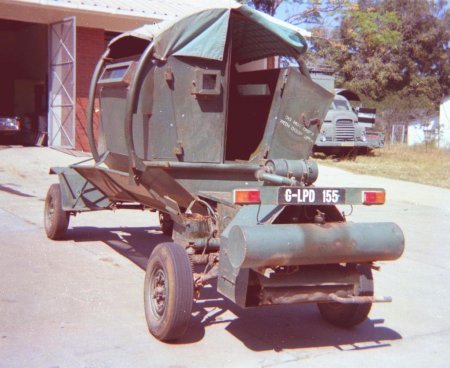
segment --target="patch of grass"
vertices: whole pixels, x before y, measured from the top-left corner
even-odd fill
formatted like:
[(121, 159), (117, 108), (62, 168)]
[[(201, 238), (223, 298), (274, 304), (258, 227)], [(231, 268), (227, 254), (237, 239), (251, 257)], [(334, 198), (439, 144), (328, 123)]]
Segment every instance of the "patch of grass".
[(372, 155), (359, 155), (355, 159), (343, 158), (338, 160), (328, 157), (326, 158), (317, 156), (318, 162), (350, 171), (355, 173), (379, 176), (425, 184), (446, 188), (450, 188), (450, 150), (439, 149), (429, 145), (414, 146), (398, 145), (388, 145), (381, 149), (375, 150)]

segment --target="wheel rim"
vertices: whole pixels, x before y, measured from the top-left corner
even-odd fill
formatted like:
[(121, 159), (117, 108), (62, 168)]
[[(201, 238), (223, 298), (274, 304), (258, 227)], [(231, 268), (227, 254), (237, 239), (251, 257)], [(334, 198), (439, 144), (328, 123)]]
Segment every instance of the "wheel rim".
[(46, 219), (49, 227), (50, 226), (52, 225), (53, 218), (55, 211), (55, 206), (54, 201), (52, 197), (50, 197), (48, 202), (47, 203)]
[(155, 318), (161, 319), (164, 314), (166, 308), (168, 291), (167, 278), (163, 268), (160, 266), (153, 271), (151, 279), (150, 292), (149, 298), (150, 300), (151, 311)]

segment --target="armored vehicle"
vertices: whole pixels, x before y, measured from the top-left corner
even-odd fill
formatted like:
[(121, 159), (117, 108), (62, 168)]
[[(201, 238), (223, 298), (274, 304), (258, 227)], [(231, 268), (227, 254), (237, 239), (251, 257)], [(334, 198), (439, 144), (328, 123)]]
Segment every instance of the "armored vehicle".
[[(182, 337), (188, 327), (194, 300), (204, 285), (217, 282), (217, 291), (243, 308), (300, 303), (317, 303), (320, 312), (325, 319), (339, 326), (353, 326), (365, 320), (373, 302), (389, 300), (373, 296), (372, 262), (398, 259), (404, 250), (404, 236), (395, 223), (348, 223), (337, 205), (377, 205), (385, 202), (385, 190), (378, 188), (315, 187), (319, 167), (309, 157), (333, 95), (311, 80), (301, 58), (308, 46), (296, 28), (243, 5), (207, 9), (175, 21), (148, 26), (123, 34), (112, 40), (95, 69), (90, 89), (88, 128), (93, 160), (66, 167), (53, 167), (50, 172), (59, 175), (59, 183), (50, 187), (45, 206), (45, 227), (48, 238), (64, 239), (71, 215), (87, 211), (138, 208), (159, 211), (162, 232), (173, 239), (154, 247), (149, 258), (144, 281), (144, 306), (149, 330), (158, 340), (169, 341)], [(272, 56), (284, 56), (297, 61), (292, 67), (239, 73), (237, 65)], [(100, 114), (95, 113), (97, 100)]]

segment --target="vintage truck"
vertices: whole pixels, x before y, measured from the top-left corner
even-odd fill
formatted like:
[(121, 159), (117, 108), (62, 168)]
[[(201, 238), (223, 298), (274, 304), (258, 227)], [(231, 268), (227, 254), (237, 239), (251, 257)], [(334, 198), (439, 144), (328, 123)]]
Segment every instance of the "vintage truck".
[(326, 68), (311, 67), (310, 71), (311, 79), (334, 94), (334, 98), (327, 113), (320, 131), (313, 148), (313, 152), (320, 152), (330, 155), (342, 156), (347, 155), (355, 155), (359, 153), (365, 154), (376, 148), (380, 148), (384, 146), (384, 134), (378, 130), (374, 129), (376, 116), (376, 110), (372, 108), (362, 107), (362, 103), (358, 94), (353, 91), (346, 89), (335, 89), (335, 78), (333, 72)]
[[(45, 231), (50, 239), (64, 239), (71, 215), (88, 211), (122, 209), (146, 209), (159, 211), (162, 231), (172, 239), (153, 248), (148, 262), (144, 282), (144, 308), (149, 331), (159, 340), (166, 341), (182, 338), (189, 324), (193, 303), (203, 286), (210, 283), (217, 285), (218, 292), (243, 308), (288, 304), (317, 303), (321, 315), (328, 321), (339, 326), (353, 326), (365, 320), (373, 302), (390, 300), (374, 297), (372, 262), (394, 260), (400, 257), (404, 249), (404, 235), (395, 223), (359, 223), (347, 222), (338, 205), (382, 205), (385, 201), (385, 190), (377, 188), (315, 187), (319, 167), (310, 156), (333, 95), (312, 81), (302, 60), (307, 44), (296, 28), (242, 5), (204, 9), (175, 21), (148, 26), (122, 34), (113, 40), (99, 60), (91, 82), (88, 115), (88, 131), (94, 162), (83, 162), (67, 167), (52, 167), (50, 173), (59, 175), (59, 183), (50, 186), (45, 203)], [(294, 58), (298, 64), (293, 67), (239, 73), (236, 65), (276, 55)], [(98, 117), (94, 108), (98, 99), (100, 106)]]

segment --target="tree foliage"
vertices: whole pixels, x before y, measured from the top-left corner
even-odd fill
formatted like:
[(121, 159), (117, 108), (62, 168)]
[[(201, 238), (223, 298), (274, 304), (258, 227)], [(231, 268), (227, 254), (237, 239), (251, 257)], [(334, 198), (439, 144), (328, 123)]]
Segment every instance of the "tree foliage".
[(337, 72), (337, 86), (353, 89), (360, 94), (364, 102), (378, 108), (385, 115), (394, 116), (398, 120), (401, 115), (405, 120), (425, 111), (435, 110), (442, 98), (450, 93), (450, 63), (449, 56), (450, 34), (450, 13), (446, 0), (270, 0), (248, 0), (244, 2), (273, 16), (282, 3), (289, 4), (289, 9), (295, 9), (284, 19), (291, 23), (299, 25), (312, 25), (313, 36), (308, 57), (310, 62), (329, 65)]
[(316, 59), (330, 63), (339, 74), (338, 82), (341, 86), (355, 90), (372, 103), (383, 109), (397, 113), (402, 110), (416, 114), (415, 110), (434, 110), (439, 103), (442, 97), (448, 94), (450, 89), (449, 42), (449, 10), (445, 11), (445, 2), (432, 2), (425, 0), (396, 0), (368, 1), (362, 0), (344, 10), (342, 22), (332, 31), (318, 27), (314, 31), (312, 50)]

